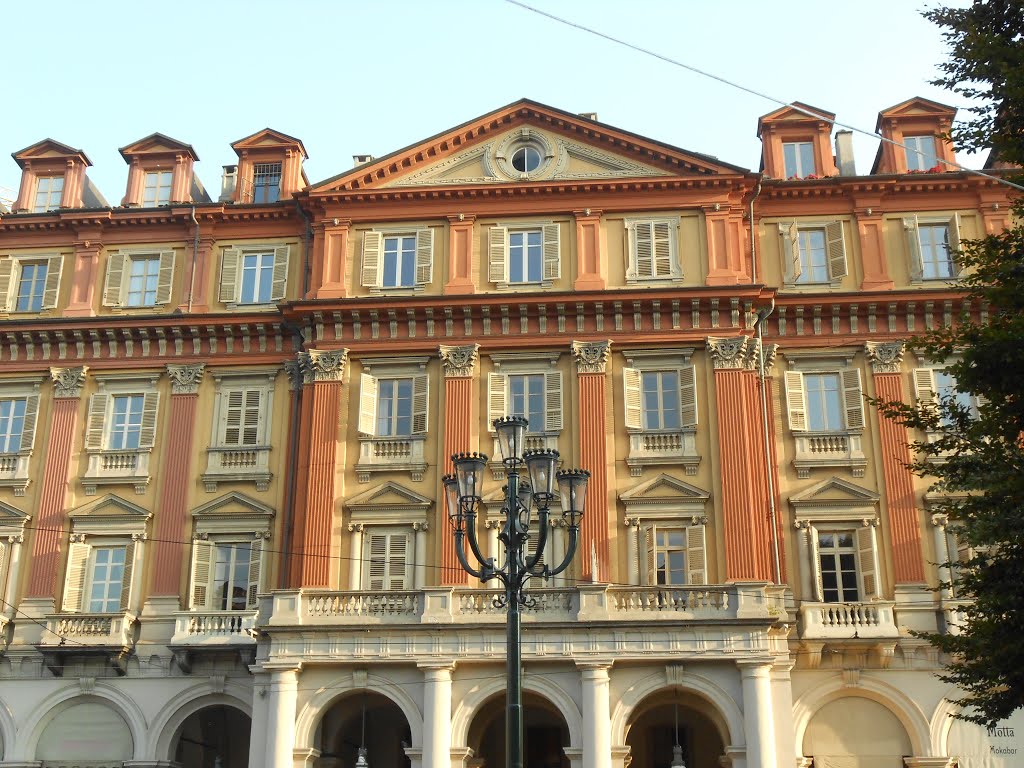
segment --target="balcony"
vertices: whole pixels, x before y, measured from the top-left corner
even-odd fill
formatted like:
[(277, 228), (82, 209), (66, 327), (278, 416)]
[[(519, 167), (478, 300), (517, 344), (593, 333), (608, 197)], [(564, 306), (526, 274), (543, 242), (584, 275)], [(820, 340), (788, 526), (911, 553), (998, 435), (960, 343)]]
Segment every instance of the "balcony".
[(421, 481), (427, 465), (424, 454), (425, 436), (416, 435), (395, 437), (361, 437), (359, 458), (355, 466), (358, 481), (362, 483), (369, 482), (371, 473), (378, 472), (408, 471), (415, 482)]
[(29, 482), (29, 461), (31, 454), (30, 450), (17, 453), (10, 453), (0, 454), (0, 487), (11, 487), (15, 496), (24, 496)]
[(644, 466), (679, 464), (683, 465), (687, 475), (696, 475), (701, 458), (697, 452), (695, 429), (668, 431), (639, 431), (630, 433), (630, 449), (626, 461), (633, 477), (641, 477)]
[(897, 638), (899, 633), (894, 619), (894, 602), (873, 602), (869, 603), (805, 603), (800, 607), (801, 619), (801, 638), (807, 640), (857, 639), (862, 640)]
[(117, 613), (69, 613), (46, 616), (46, 631), (42, 634), (38, 648), (44, 656), (44, 662), (55, 676), (62, 676), (64, 661), (67, 656), (104, 654), (109, 657), (111, 663), (119, 674), (125, 674), (127, 658), (133, 653), (138, 634), (138, 618), (130, 612)]
[(808, 479), (811, 469), (825, 467), (849, 467), (854, 477), (864, 477), (867, 461), (862, 449), (862, 436), (856, 433), (840, 432), (795, 432), (796, 455), (793, 463), (799, 478)]
[(201, 612), (175, 612), (175, 632), (169, 644), (173, 646), (199, 647), (245, 645), (254, 645), (255, 611), (203, 611)]
[(254, 482), (258, 491), (267, 491), (273, 475), (269, 468), (270, 446), (248, 446), (220, 447), (210, 446), (207, 452), (207, 467), (202, 477), (206, 492), (216, 492), (218, 482)]
[(95, 495), (99, 485), (133, 485), (136, 494), (144, 494), (150, 478), (149, 467), (150, 449), (120, 451), (106, 450), (89, 453), (87, 470), (82, 478), (82, 484), (86, 495)]

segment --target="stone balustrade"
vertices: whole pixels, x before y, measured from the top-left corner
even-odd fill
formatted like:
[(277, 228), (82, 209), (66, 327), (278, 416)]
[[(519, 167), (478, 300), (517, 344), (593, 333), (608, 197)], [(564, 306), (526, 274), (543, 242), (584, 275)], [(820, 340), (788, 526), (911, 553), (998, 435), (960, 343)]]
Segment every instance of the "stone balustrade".
[(137, 618), (129, 612), (115, 614), (103, 613), (84, 613), (51, 615), (46, 618), (47, 631), (43, 633), (40, 643), (43, 646), (62, 646), (81, 646), (101, 648), (127, 648), (134, 645), (134, 626)]
[(88, 456), (88, 463), (86, 471), (82, 478), (82, 482), (86, 495), (94, 495), (99, 485), (118, 484), (133, 485), (136, 493), (144, 493), (150, 480), (149, 464), (151, 451), (147, 449), (115, 451), (108, 450), (91, 452)]
[(272, 475), (269, 465), (271, 446), (244, 446), (224, 447), (212, 446), (207, 449), (207, 466), (202, 478), (206, 492), (215, 492), (219, 482), (254, 482), (258, 491), (268, 490)]
[(700, 456), (697, 451), (695, 430), (691, 429), (669, 431), (636, 431), (630, 433), (630, 449), (626, 461), (633, 477), (642, 476), (643, 467), (649, 465), (676, 464), (683, 465), (687, 475), (695, 475), (700, 462)]
[(894, 638), (899, 635), (894, 616), (894, 602), (878, 602), (865, 603), (805, 603), (800, 607), (801, 623), (801, 637), (808, 640), (821, 639), (871, 639)]
[(255, 645), (254, 631), (256, 620), (256, 611), (198, 611), (194, 612), (176, 612), (174, 633), (169, 645), (178, 646), (243, 645)]

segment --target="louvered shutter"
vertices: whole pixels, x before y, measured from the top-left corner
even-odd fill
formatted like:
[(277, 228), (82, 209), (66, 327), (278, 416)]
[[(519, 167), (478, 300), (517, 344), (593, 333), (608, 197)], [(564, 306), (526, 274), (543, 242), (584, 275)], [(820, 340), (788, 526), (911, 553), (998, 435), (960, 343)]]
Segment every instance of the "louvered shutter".
[(903, 218), (903, 224), (905, 235), (905, 240), (909, 258), (910, 279), (917, 281), (923, 279), (923, 260), (917, 216)]
[(847, 260), (843, 232), (843, 225), (841, 221), (830, 221), (825, 227), (826, 250), (828, 261), (830, 279), (836, 279), (844, 277), (848, 274)]
[(434, 231), (430, 228), (424, 228), (416, 231), (416, 266), (415, 279), (417, 284), (423, 286), (432, 282), (433, 247), (434, 239)]
[(381, 259), (383, 235), (379, 232), (373, 231), (363, 232), (362, 247), (362, 275), (362, 286), (372, 288), (380, 286)]
[(90, 551), (90, 546), (83, 542), (72, 542), (69, 547), (68, 554), (68, 562), (62, 606), (62, 612), (77, 612), (82, 611), (83, 595)]
[(646, 583), (653, 586), (657, 584), (657, 579), (656, 564), (657, 560), (656, 541), (656, 527), (653, 523), (644, 528), (646, 558), (645, 559), (645, 573)]
[(543, 226), (543, 280), (557, 280), (560, 276), (560, 258), (559, 225), (552, 223)]
[(242, 430), (241, 425), (243, 416), (245, 391), (241, 390), (232, 390), (224, 393), (225, 398), (222, 434), (222, 443), (226, 446), (236, 446), (240, 444)]
[[(531, 533), (525, 544), (525, 559), (528, 564), (536, 553), (540, 538), (540, 531), (531, 532)], [(543, 572), (544, 567), (547, 563), (548, 559), (546, 551), (542, 551), (539, 558), (533, 567), (532, 572), (537, 573)], [(545, 549), (551, 543), (552, 539), (550, 534), (545, 544)], [(544, 582), (540, 582), (541, 587)]]
[(672, 222), (666, 221), (656, 221), (651, 223), (652, 245), (654, 268), (654, 275), (661, 278), (678, 275), (679, 271), (674, 254), (673, 240), (674, 236)]
[(223, 407), (221, 441), (224, 446), (254, 446), (261, 443), (260, 429), (262, 418), (262, 390), (251, 389), (249, 390), (231, 390), (224, 393), (225, 402)]
[(152, 448), (155, 443), (155, 436), (157, 425), (159, 402), (159, 393), (154, 391), (146, 391), (144, 395), (139, 444), (139, 448)]
[(701, 524), (686, 526), (686, 552), (688, 573), (687, 583), (693, 585), (703, 585), (707, 583), (706, 545), (705, 536), (705, 526)]
[(211, 592), (211, 567), (214, 551), (214, 545), (210, 542), (196, 538), (193, 542), (192, 560), (191, 587), (190, 601), (192, 609), (208, 609)]
[(222, 254), (220, 289), (220, 301), (226, 303), (235, 303), (238, 299), (238, 273), (241, 257), (240, 249), (226, 248)]
[(960, 226), (960, 216), (957, 212), (950, 221), (948, 227), (948, 244), (952, 266), (953, 276), (959, 275), (960, 268), (958, 264), (958, 258), (961, 247)]
[(812, 575), (813, 600), (820, 602), (824, 602), (824, 595), (821, 571), (821, 565), (820, 548), (817, 529), (812, 526), (808, 531), (811, 560), (810, 566)]
[(790, 427), (792, 431), (807, 431), (806, 403), (805, 402), (803, 374), (797, 371), (786, 371), (785, 376), (787, 409)]
[(371, 591), (380, 591), (385, 589), (387, 566), (387, 534), (372, 533), (369, 537), (369, 561), (366, 566), (367, 582), (365, 588)]
[(56, 307), (58, 300), (59, 289), (60, 285), (63, 259), (63, 255), (54, 255), (47, 258), (47, 271), (44, 286), (43, 298), (41, 305), (41, 309), (50, 309)]
[(286, 298), (287, 288), (287, 282), (290, 259), (290, 247), (286, 245), (282, 246), (278, 246), (274, 248), (274, 263), (272, 272), (271, 301), (280, 301)]
[(160, 252), (159, 257), (159, 262), (158, 279), (155, 300), (155, 304), (159, 305), (170, 303), (173, 282), (175, 259), (175, 252), (169, 250)]
[(654, 276), (655, 263), (654, 258), (654, 232), (653, 222), (634, 222), (629, 225), (633, 238), (632, 254), (634, 265), (635, 278), (650, 278)]
[(488, 376), (488, 429), (494, 432), (493, 421), (507, 415), (506, 407), (507, 399), (507, 375), (496, 373), (490, 373)]
[(257, 596), (259, 592), (261, 583), (262, 549), (262, 541), (257, 539), (252, 542), (250, 549), (250, 555), (248, 579), (247, 607), (251, 609), (256, 607), (257, 603)]
[(86, 447), (90, 450), (102, 450), (104, 446), (104, 429), (110, 395), (105, 393), (95, 393), (90, 398), (90, 403), (87, 417), (86, 436)]
[(862, 599), (866, 600), (878, 597), (878, 573), (877, 554), (875, 544), (875, 532), (873, 526), (863, 526), (855, 530), (855, 538), (858, 560), (858, 566), (864, 591)]
[(864, 419), (861, 376), (859, 369), (844, 369), (841, 373), (847, 429), (855, 430), (864, 429)]
[(377, 410), (377, 381), (371, 374), (361, 373), (360, 378), (360, 391), (358, 431), (364, 435), (373, 436), (376, 430)]
[(125, 266), (127, 258), (125, 254), (120, 252), (112, 252), (108, 257), (107, 270), (105, 278), (102, 302), (104, 306), (120, 306), (122, 302), (122, 292)]
[(425, 434), (428, 429), (429, 387), (429, 380), (426, 374), (414, 375), (412, 382), (412, 434)]
[(918, 405), (927, 405), (936, 406), (938, 399), (935, 389), (934, 378), (934, 370), (927, 368), (919, 368), (914, 370), (913, 374), (915, 393)]
[(779, 230), (782, 237), (782, 251), (786, 282), (795, 282), (802, 276), (802, 265), (800, 257), (799, 240), (799, 233), (796, 221), (788, 223), (779, 223)]
[(507, 227), (494, 226), (490, 228), (488, 238), (489, 247), (488, 248), (489, 256), (488, 269), (489, 281), (498, 283), (507, 281), (508, 233)]
[(39, 395), (33, 394), (25, 397), (25, 409), (24, 418), (19, 450), (31, 450), (34, 444), (34, 436), (37, 423), (39, 399)]
[(406, 589), (407, 565), (407, 551), (408, 535), (394, 533), (388, 535), (387, 580), (387, 590), (402, 590)]
[(643, 429), (643, 414), (641, 390), (641, 372), (634, 368), (623, 368), (625, 422), (626, 428), (637, 429)]
[(15, 263), (13, 259), (9, 257), (0, 257), (0, 311), (10, 311), (10, 306), (11, 290)]
[(698, 415), (696, 391), (696, 378), (695, 365), (683, 366), (678, 371), (680, 390), (680, 422), (682, 427), (696, 427), (698, 423)]
[(132, 604), (131, 599), (132, 579), (134, 568), (134, 555), (136, 543), (132, 540), (124, 547), (125, 551), (125, 559), (121, 586), (120, 601), (120, 611), (127, 611)]
[(15, 578), (15, 574), (8, 574), (6, 570), (7, 555), (8, 545), (1, 540), (0, 541), (0, 591), (0, 595), (5, 594), (5, 587), (8, 579)]
[(545, 432), (559, 432), (563, 429), (562, 382), (562, 374), (558, 371), (546, 371), (545, 376)]

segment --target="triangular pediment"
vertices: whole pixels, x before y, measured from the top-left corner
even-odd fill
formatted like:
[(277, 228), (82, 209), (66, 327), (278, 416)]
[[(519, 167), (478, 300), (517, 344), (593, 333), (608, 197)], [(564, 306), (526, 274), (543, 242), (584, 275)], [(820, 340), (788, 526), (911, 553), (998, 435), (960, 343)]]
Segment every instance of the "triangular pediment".
[(758, 135), (760, 136), (763, 125), (782, 122), (799, 121), (811, 121), (824, 120), (831, 123), (835, 120), (835, 113), (798, 101), (779, 108), (760, 117), (758, 121)]
[(214, 499), (194, 509), (191, 514), (197, 518), (226, 515), (252, 517), (273, 517), (275, 513), (273, 508), (257, 500), (236, 491), (232, 491)]
[(189, 154), (195, 162), (199, 159), (192, 146), (184, 143), (160, 133), (154, 133), (119, 149), (120, 154), (127, 160), (132, 157), (143, 155), (155, 155), (183, 153)]
[(81, 159), (87, 166), (92, 166), (91, 162), (85, 154), (83, 150), (74, 148), (60, 142), (48, 138), (11, 154), (20, 167), (24, 167), (25, 161), (44, 159), (51, 159), (76, 157)]
[(152, 515), (149, 511), (115, 494), (108, 494), (100, 498), (68, 511), (68, 515), (72, 520), (83, 517), (94, 518), (128, 518), (146, 520)]
[(9, 530), (12, 528), (23, 528), (30, 519), (29, 515), (4, 502), (0, 501), (0, 530)]
[(245, 150), (261, 149), (296, 148), (302, 153), (303, 157), (307, 157), (306, 151), (301, 141), (297, 138), (268, 127), (232, 143), (230, 147), (240, 154)]
[[(715, 159), (664, 144), (576, 115), (524, 99), (382, 158), (377, 159), (315, 185), (313, 194), (402, 187), (439, 187), (528, 183), (554, 183), (590, 179), (633, 179), (746, 174), (746, 170)], [(531, 147), (541, 158), (535, 167), (523, 173), (512, 164), (516, 149)]]
[(879, 111), (875, 131), (880, 133), (884, 120), (898, 118), (930, 118), (937, 121), (946, 120), (952, 120), (957, 111), (955, 107), (921, 97), (914, 97)]
[(432, 504), (432, 500), (393, 481), (389, 481), (350, 498), (346, 503), (347, 508), (354, 510), (364, 510), (369, 508), (410, 509), (425, 509)]
[(878, 493), (838, 477), (833, 476), (790, 496), (790, 503), (797, 507), (827, 505), (831, 506), (870, 505), (877, 503), (880, 497)]
[(709, 492), (696, 487), (679, 479), (666, 474), (662, 474), (657, 477), (648, 480), (620, 494), (620, 500), (627, 504), (650, 503), (661, 503), (667, 501), (707, 501), (710, 497)]

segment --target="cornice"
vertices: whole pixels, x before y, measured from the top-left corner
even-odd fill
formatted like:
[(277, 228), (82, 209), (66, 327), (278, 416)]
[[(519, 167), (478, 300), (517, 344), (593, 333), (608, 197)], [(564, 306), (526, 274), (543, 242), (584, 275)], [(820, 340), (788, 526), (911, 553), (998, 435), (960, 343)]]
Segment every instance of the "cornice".
[[(143, 209), (131, 207), (116, 207), (100, 209), (59, 210), (45, 213), (4, 214), (0, 218), (0, 233), (7, 231), (50, 231), (88, 227), (111, 228), (149, 226), (192, 226), (192, 205), (176, 205), (152, 209)], [(201, 226), (219, 223), (266, 221), (297, 220), (298, 216), (294, 203), (288, 202), (266, 205), (240, 205), (225, 203), (196, 203), (195, 214)]]

